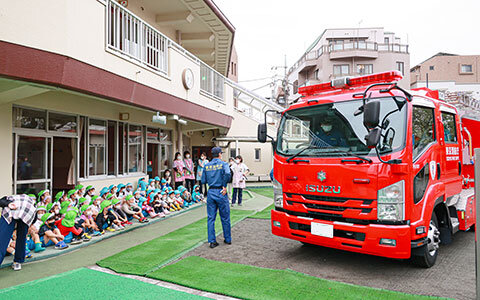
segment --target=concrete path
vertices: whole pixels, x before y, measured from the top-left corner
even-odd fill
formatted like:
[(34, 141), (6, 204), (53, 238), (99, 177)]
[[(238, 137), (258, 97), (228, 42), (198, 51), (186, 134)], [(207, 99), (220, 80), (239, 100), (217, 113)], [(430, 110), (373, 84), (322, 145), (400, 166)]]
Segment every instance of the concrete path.
[[(94, 266), (97, 261), (137, 245), (169, 233), (177, 229), (190, 224), (206, 217), (206, 207), (204, 206), (199, 208), (132, 231), (127, 232), (99, 242), (78, 249), (74, 251), (44, 260), (23, 264), (20, 272), (14, 272), (10, 267), (6, 268), (0, 269), (0, 288), (4, 288), (53, 275), (82, 267)], [(242, 207), (234, 206), (237, 208), (248, 210), (261, 210), (272, 203), (272, 199), (255, 194), (255, 198), (246, 200)]]

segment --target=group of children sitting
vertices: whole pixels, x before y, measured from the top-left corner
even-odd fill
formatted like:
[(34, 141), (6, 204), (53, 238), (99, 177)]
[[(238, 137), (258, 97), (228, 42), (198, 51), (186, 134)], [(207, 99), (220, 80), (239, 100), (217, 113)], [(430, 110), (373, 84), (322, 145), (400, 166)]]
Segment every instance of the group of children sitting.
[[(67, 192), (61, 191), (57, 193), (53, 200), (49, 190), (43, 190), (38, 193), (38, 197), (32, 194), (28, 196), (35, 198), (37, 202), (36, 206), (37, 218), (28, 230), (29, 238), (27, 242), (27, 259), (31, 256), (30, 250), (37, 252), (44, 251), (47, 246), (54, 245), (55, 249), (68, 249), (67, 243), (76, 244), (88, 241), (94, 236), (102, 235), (107, 231), (111, 232), (124, 229), (134, 218), (142, 223), (149, 221), (148, 217), (153, 218), (161, 218), (175, 211), (185, 209), (196, 203), (205, 201), (204, 196), (199, 190), (199, 186), (195, 185), (191, 194), (184, 186), (180, 186), (175, 190), (164, 180), (157, 177), (148, 181), (144, 178), (139, 179), (136, 191), (132, 183), (113, 185), (102, 189), (97, 195), (94, 187), (78, 185), (73, 189)], [(7, 252), (13, 255), (15, 233)]]

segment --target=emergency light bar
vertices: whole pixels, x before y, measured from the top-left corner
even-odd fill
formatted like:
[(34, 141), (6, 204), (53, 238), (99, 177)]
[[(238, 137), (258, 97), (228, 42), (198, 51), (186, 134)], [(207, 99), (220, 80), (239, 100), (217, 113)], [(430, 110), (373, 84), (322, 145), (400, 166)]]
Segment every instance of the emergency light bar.
[(322, 93), (322, 92), (333, 91), (341, 89), (348, 89), (348, 88), (365, 86), (378, 83), (386, 83), (395, 82), (401, 80), (403, 77), (399, 71), (387, 71), (389, 72), (378, 73), (364, 76), (356, 77), (352, 78), (346, 77), (335, 79), (330, 82), (323, 83), (299, 88), (298, 92), (304, 96), (312, 95)]

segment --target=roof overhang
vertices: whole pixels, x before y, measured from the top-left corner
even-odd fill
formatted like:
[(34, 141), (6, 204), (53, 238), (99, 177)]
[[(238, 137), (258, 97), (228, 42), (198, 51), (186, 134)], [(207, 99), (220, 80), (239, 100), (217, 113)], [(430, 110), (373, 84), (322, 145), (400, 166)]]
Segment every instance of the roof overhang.
[[(119, 103), (168, 114), (175, 114), (187, 119), (208, 124), (222, 128), (230, 128), (233, 118), (228, 115), (142, 84), (83, 62), (63, 55), (2, 41), (0, 42), (0, 77), (47, 86), (51, 86), (92, 96)], [(43, 92), (40, 90), (34, 91), (30, 90), (19, 92), (38, 93)]]

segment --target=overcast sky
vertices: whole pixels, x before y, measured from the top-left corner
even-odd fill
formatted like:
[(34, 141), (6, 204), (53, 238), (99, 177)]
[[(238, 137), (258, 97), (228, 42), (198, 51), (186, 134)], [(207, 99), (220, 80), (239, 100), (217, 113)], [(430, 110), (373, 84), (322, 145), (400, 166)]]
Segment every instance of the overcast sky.
[[(271, 70), (272, 66), (283, 66), (285, 54), (289, 68), (303, 54), (306, 49), (324, 29), (333, 28), (358, 27), (361, 20), (360, 27), (383, 27), (387, 31), (391, 31), (401, 38), (403, 44), (408, 42), (410, 53), (410, 65), (414, 66), (438, 52), (446, 52), (458, 54), (480, 54), (480, 0), (407, 0), (399, 1), (359, 0), (338, 0), (334, 1), (308, 0), (276, 0), (214, 0), (215, 2), (236, 28), (235, 43), (239, 57), (239, 80), (243, 81), (272, 76), (276, 72)], [(268, 80), (240, 83), (251, 89), (267, 84)], [(265, 95), (265, 90), (261, 89), (260, 94)], [(278, 74), (284, 74), (282, 69)]]

